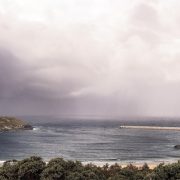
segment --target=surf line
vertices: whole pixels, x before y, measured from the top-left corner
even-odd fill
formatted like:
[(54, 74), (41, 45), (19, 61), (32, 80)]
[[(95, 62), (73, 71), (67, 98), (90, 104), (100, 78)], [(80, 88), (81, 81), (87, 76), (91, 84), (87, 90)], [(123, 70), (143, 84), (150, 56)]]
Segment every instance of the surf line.
[(120, 129), (142, 129), (157, 130), (176, 130), (180, 131), (180, 127), (167, 127), (153, 126), (130, 126), (126, 125), (128, 126), (124, 125), (122, 125), (121, 124)]

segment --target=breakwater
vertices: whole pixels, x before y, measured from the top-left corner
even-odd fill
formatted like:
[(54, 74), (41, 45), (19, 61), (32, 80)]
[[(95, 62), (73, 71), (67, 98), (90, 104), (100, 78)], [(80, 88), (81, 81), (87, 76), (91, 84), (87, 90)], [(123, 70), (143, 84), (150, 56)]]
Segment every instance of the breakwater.
[(129, 129), (140, 129), (155, 130), (176, 130), (180, 131), (180, 127), (169, 127), (155, 126), (132, 126), (126, 125), (128, 126), (125, 125), (120, 126), (121, 129), (126, 129), (124, 128)]

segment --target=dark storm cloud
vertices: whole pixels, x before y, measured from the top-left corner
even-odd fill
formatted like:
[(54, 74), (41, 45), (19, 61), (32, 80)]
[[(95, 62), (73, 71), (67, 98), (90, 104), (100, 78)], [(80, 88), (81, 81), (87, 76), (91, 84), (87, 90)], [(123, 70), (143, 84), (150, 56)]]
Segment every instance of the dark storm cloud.
[(5, 98), (11, 98), (15, 95), (18, 90), (22, 88), (22, 86), (25, 84), (21, 83), (22, 79), (23, 80), (25, 72), (23, 72), (24, 70), (22, 69), (24, 69), (22, 65), (14, 55), (9, 51), (3, 48), (0, 48), (0, 86), (0, 96), (2, 99)]
[[(73, 104), (73, 101), (69, 102), (68, 98), (65, 98), (67, 92), (72, 89), (71, 84), (61, 83), (58, 92), (53, 92), (54, 87), (51, 87), (44, 79), (44, 81), (35, 76), (37, 69), (33, 68), (27, 66), (11, 52), (4, 48), (0, 48), (0, 63), (1, 61), (0, 68), (0, 113), (4, 114), (8, 113), (13, 114), (17, 113), (21, 114), (28, 113), (42, 113), (46, 110), (50, 112), (58, 111), (60, 112), (65, 110), (63, 106), (71, 108), (71, 104)], [(54, 99), (58, 97), (56, 97), (55, 93), (59, 94), (58, 100)], [(55, 107), (59, 104), (58, 108)], [(58, 109), (60, 105), (61, 109)]]
[[(131, 110), (135, 113), (136, 108), (135, 106), (131, 109), (132, 103), (128, 103), (127, 99), (117, 99), (117, 97), (106, 97), (92, 96), (86, 95), (82, 97), (72, 97), (67, 93), (74, 90), (75, 82), (65, 82), (51, 86), (51, 83), (46, 81), (46, 79), (39, 78), (36, 73), (39, 69), (28, 67), (24, 64), (22, 60), (18, 59), (13, 53), (9, 51), (4, 48), (0, 48), (0, 61), (1, 59), (0, 74), (0, 112), (3, 114), (9, 113), (12, 114), (18, 113), (19, 114), (29, 113), (38, 114), (43, 114), (45, 110), (49, 114), (53, 114), (58, 112), (64, 114), (75, 114), (80, 112), (85, 115), (90, 114), (94, 114), (98, 115), (103, 114), (113, 115), (114, 114), (118, 115), (119, 113), (126, 114), (126, 113), (131, 114)], [(113, 111), (112, 113), (108, 110), (113, 107)]]

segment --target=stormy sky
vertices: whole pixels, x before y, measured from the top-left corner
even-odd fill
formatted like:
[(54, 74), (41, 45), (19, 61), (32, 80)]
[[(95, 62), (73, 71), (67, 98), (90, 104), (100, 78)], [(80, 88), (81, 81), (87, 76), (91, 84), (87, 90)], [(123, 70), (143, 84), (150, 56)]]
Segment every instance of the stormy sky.
[(35, 115), (82, 115), (105, 116), (180, 116), (180, 111), (180, 4), (180, 0), (52, 0), (0, 0), (0, 114)]

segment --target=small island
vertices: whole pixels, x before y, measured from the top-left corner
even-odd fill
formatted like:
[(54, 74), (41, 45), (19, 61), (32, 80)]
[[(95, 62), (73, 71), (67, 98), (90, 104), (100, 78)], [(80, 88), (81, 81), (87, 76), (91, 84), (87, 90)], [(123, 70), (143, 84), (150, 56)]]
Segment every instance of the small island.
[(31, 130), (34, 128), (26, 122), (22, 120), (18, 119), (14, 117), (2, 116), (0, 116), (0, 131), (4, 131), (19, 130)]

